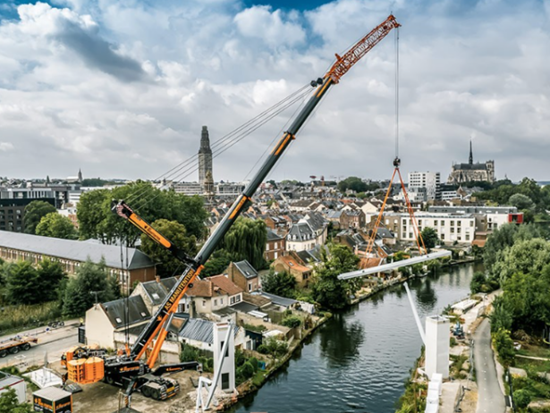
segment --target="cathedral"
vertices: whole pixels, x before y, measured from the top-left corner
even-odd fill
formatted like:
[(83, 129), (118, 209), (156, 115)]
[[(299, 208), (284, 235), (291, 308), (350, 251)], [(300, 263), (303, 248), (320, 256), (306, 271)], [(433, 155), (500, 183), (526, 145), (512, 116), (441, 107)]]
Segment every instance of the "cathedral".
[(480, 181), (493, 182), (495, 181), (494, 168), (494, 161), (492, 160), (482, 163), (474, 163), (473, 161), (472, 142), (470, 141), (469, 163), (452, 164), (452, 171), (447, 180), (447, 184), (459, 184), (474, 181)]

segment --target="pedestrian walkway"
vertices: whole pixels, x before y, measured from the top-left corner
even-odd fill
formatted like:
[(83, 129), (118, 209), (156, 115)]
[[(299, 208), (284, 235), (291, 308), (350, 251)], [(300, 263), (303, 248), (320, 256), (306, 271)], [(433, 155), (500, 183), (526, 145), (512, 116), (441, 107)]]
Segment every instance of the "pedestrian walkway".
[(473, 336), (474, 342), (474, 359), (478, 388), (478, 398), (477, 413), (504, 413), (506, 408), (505, 404), (504, 395), (499, 384), (497, 372), (491, 345), (490, 326), (488, 319), (484, 319), (479, 326)]

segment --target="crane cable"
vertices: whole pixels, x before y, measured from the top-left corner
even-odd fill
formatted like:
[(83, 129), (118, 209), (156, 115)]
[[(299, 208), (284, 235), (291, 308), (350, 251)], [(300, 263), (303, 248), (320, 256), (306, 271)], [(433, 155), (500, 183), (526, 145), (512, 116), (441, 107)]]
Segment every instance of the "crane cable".
[[(309, 95), (311, 91), (307, 90), (306, 91), (294, 98), (290, 101), (280, 108), (269, 114), (269, 116), (258, 123), (253, 125), (248, 129), (238, 136), (228, 141), (219, 149), (213, 153), (213, 160), (248, 136), (253, 132), (293, 105), (303, 99), (303, 97)], [(198, 170), (198, 156), (195, 154), (193, 162), (186, 164), (187, 168), (180, 172), (179, 179), (183, 179)], [(160, 196), (160, 192), (151, 198), (145, 199), (133, 209), (137, 210), (144, 207)]]
[(370, 255), (375, 243), (377, 232), (382, 220), (387, 201), (391, 192), (393, 181), (396, 175), (398, 176), (405, 201), (410, 218), (410, 225), (412, 226), (415, 239), (420, 255), (427, 252), (422, 236), (418, 228), (418, 226), (399, 168), (400, 164), (399, 151), (399, 87), (400, 70), (399, 53), (399, 26), (395, 30), (395, 80), (394, 78), (395, 86), (395, 147), (394, 170), (378, 216), (367, 244), (366, 252), (366, 256)]
[[(214, 149), (213, 159), (226, 151), (256, 130), (290, 107), (301, 100), (310, 93), (310, 84), (307, 84), (268, 109), (213, 143), (212, 147)], [(165, 179), (180, 180), (188, 176), (198, 169), (198, 155), (193, 155), (156, 179), (157, 180), (164, 178)], [(146, 193), (148, 189), (146, 188), (131, 196), (129, 202), (138, 199)], [(154, 198), (139, 205), (142, 207), (151, 202)]]

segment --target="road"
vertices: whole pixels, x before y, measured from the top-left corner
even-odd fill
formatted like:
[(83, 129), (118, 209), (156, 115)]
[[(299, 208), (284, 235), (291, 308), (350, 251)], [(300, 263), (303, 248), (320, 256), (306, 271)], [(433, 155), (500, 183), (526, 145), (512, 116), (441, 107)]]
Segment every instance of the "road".
[(491, 347), (490, 326), (488, 319), (484, 319), (474, 334), (474, 360), (478, 389), (478, 401), (476, 413), (504, 413), (506, 408), (503, 394), (498, 382), (496, 368)]
[(13, 366), (11, 365), (26, 364), (27, 366), (38, 365), (43, 365), (46, 353), (49, 362), (58, 361), (63, 353), (69, 348), (78, 344), (78, 340), (77, 323), (62, 328), (56, 329), (48, 333), (44, 332), (37, 334), (38, 344), (33, 344), (30, 350), (26, 351), (21, 351), (17, 354), (11, 354), (4, 358), (0, 358), (0, 367)]

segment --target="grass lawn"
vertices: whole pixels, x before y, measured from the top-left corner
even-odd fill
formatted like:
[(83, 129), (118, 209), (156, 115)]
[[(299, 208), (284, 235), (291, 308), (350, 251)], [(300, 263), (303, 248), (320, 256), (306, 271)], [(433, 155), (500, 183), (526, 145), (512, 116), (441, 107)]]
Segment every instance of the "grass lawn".
[(522, 358), (517, 356), (514, 361), (514, 367), (525, 369), (530, 368), (537, 372), (541, 372), (550, 373), (550, 361), (535, 360)]
[(546, 346), (524, 345), (523, 344), (521, 349), (517, 351), (517, 354), (536, 357), (549, 358), (550, 360), (550, 349)]

